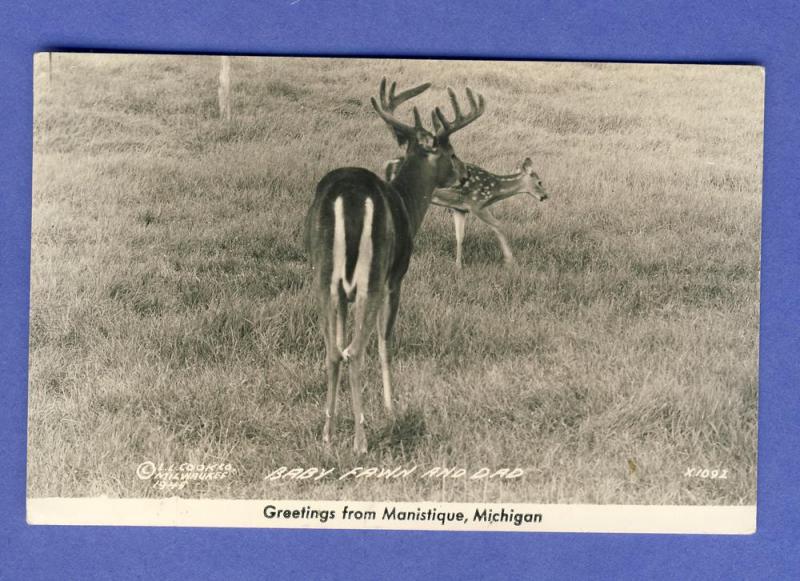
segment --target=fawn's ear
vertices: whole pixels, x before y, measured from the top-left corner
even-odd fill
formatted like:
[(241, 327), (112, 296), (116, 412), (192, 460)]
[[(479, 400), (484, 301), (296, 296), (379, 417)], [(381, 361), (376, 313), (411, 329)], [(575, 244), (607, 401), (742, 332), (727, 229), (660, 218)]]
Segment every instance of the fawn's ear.
[(526, 173), (527, 174), (531, 174), (533, 171), (533, 164), (532, 160), (528, 157), (526, 157), (522, 164), (521, 168), (522, 172)]

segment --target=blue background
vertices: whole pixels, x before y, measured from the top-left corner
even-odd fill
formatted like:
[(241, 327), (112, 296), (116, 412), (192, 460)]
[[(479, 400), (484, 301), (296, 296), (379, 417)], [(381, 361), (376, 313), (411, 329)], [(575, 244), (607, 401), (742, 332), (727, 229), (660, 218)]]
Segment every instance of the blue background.
[[(0, 2), (0, 428), (0, 578), (236, 578), (391, 578), (395, 577), (528, 578), (799, 578), (798, 443), (799, 298), (798, 221), (800, 214), (800, 8), (796, 2), (644, 2), (635, 0), (591, 2), (447, 2), (408, 0), (401, 2), (308, 0), (212, 2), (181, 0), (98, 3), (76, 0), (62, 6), (52, 0), (32, 0), (16, 6)], [(758, 520), (758, 534), (745, 537), (622, 535), (355, 532), (73, 527), (30, 527), (24, 524), (27, 332), (32, 126), (32, 56), (35, 51), (80, 49), (257, 54), (464, 57), (569, 60), (747, 63), (767, 66), (763, 211)]]

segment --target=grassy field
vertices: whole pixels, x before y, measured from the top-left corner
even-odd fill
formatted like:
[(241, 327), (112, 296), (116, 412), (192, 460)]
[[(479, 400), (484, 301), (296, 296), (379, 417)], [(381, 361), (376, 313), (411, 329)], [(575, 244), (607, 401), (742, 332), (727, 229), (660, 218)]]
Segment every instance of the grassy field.
[[(237, 471), (224, 480), (199, 482), (173, 494), (196, 497), (368, 499), (660, 504), (750, 504), (755, 503), (759, 246), (763, 72), (744, 68), (535, 63), (233, 59), (234, 122), (228, 127), (217, 118), (216, 86), (219, 63), (215, 57), (56, 56), (49, 72), (46, 57), (36, 62), (28, 488), (30, 496), (157, 496), (166, 494), (134, 474), (140, 462), (230, 462)], [(375, 339), (369, 350), (365, 397), (370, 453), (359, 459), (351, 453), (353, 426), (347, 392), (341, 393), (335, 445), (328, 451), (321, 444), (325, 382), (322, 342), (301, 242), (302, 220), (318, 180), (332, 168), (350, 164), (375, 169), (400, 152), (367, 101), (385, 74), (404, 87), (432, 79), (434, 88), (417, 99), (422, 111), (446, 102), (445, 85), (476, 88), (489, 102), (486, 116), (453, 138), (459, 156), (496, 172), (512, 171), (529, 155), (552, 197), (542, 205), (520, 196), (497, 206), (519, 265), (505, 270), (493, 234), (477, 220), (467, 220), (464, 271), (455, 272), (451, 217), (433, 207), (421, 230), (406, 282), (397, 331), (395, 370), (400, 412), (393, 422), (382, 411)], [(460, 479), (269, 481), (264, 477), (281, 466), (334, 468), (338, 475), (356, 466), (523, 468), (524, 477), (506, 482)], [(689, 467), (727, 470), (726, 480), (684, 476)]]

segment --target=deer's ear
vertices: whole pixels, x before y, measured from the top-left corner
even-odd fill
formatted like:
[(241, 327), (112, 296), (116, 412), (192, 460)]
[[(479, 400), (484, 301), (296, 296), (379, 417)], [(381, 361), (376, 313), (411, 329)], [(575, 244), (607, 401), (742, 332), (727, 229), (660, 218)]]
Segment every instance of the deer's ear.
[(533, 163), (531, 159), (532, 158), (526, 157), (522, 164), (521, 168), (523, 172), (530, 174), (533, 170)]
[(431, 112), (432, 126), (434, 130), (434, 134), (437, 135), (441, 133), (444, 129), (439, 118), (438, 117), (435, 110)]
[(399, 146), (405, 146), (408, 141), (408, 136), (402, 132), (392, 127), (389, 127), (391, 133), (395, 138)]

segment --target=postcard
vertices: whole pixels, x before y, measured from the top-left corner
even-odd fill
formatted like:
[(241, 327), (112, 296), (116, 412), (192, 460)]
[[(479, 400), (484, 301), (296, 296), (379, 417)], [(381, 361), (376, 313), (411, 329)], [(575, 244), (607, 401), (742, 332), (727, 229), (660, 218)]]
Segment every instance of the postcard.
[(759, 294), (764, 68), (750, 66), (42, 53), (35, 57), (27, 508), (29, 523), (113, 525), (545, 532), (753, 533), (756, 525)]

